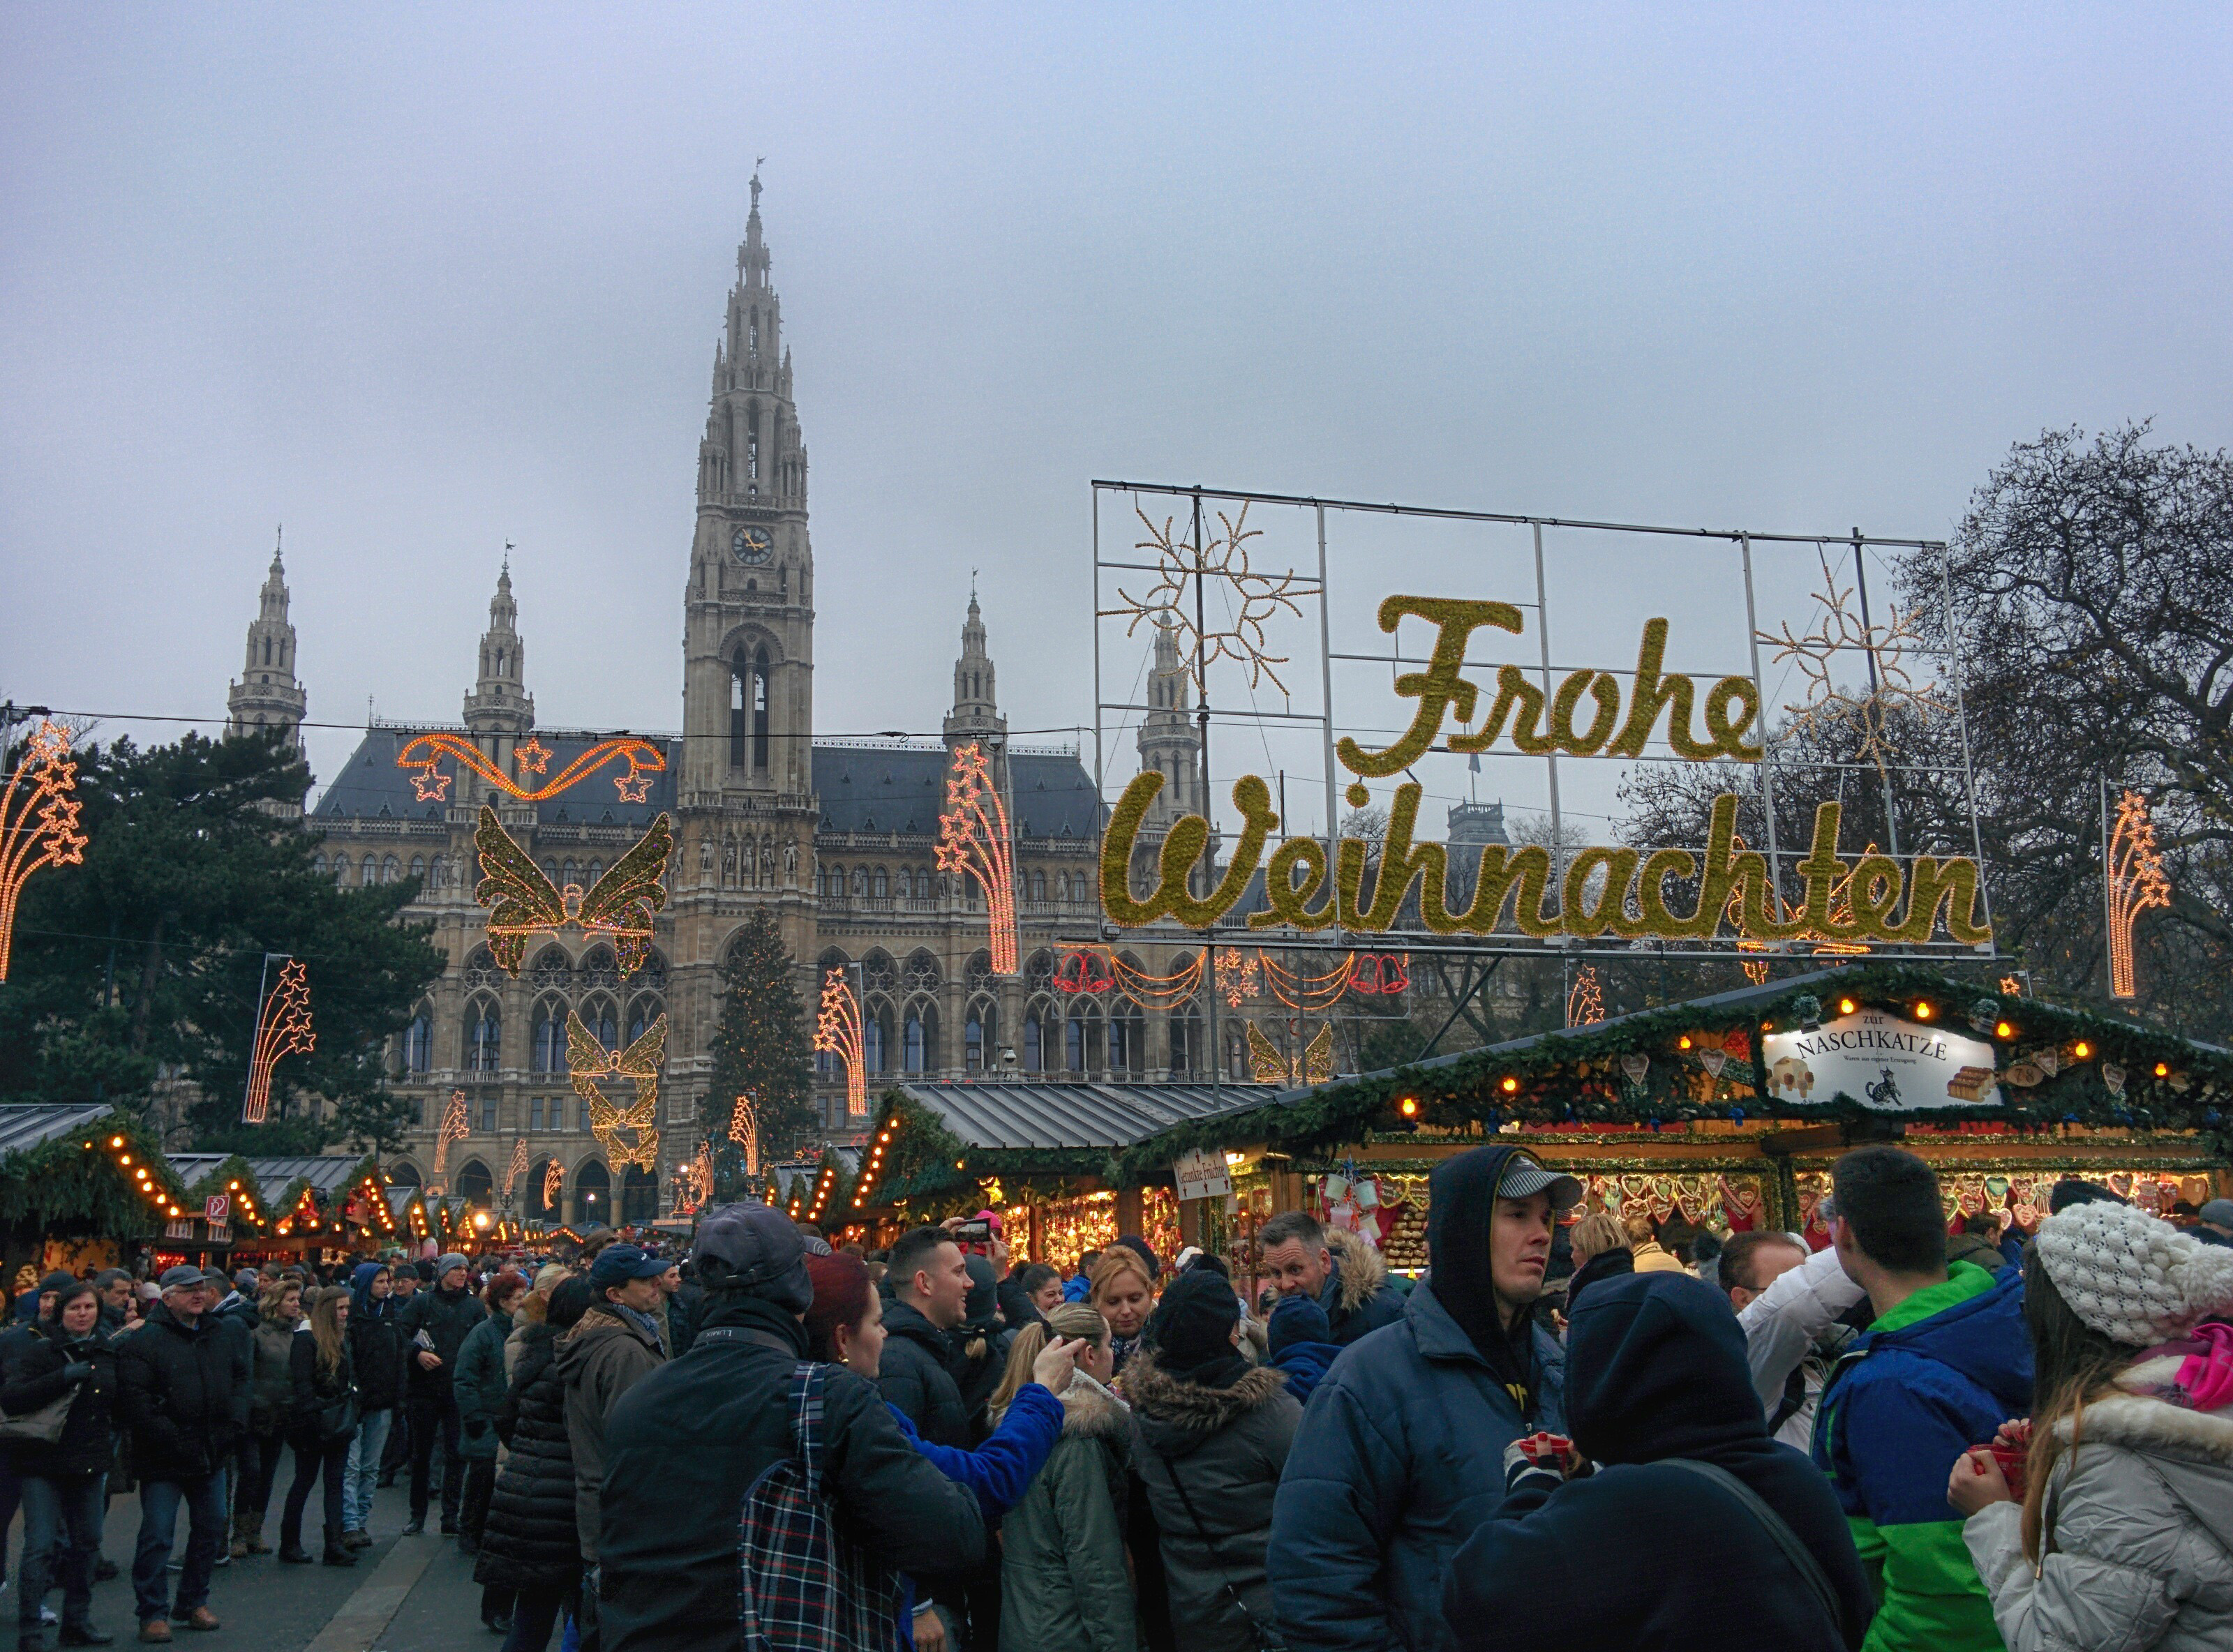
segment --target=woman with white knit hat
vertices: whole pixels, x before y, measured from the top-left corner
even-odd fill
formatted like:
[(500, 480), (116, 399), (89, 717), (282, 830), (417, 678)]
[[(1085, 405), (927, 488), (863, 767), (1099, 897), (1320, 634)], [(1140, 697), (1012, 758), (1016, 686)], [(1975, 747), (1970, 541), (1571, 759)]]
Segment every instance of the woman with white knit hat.
[(2070, 1206), (2043, 1221), (2026, 1259), (2025, 1307), (2035, 1356), (2034, 1407), (2019, 1493), (2014, 1492), (1990, 1448), (1976, 1447), (1953, 1465), (1948, 1501), (1967, 1518), (1963, 1534), (2009, 1652), (2073, 1652), (2082, 1648), (2192, 1652), (2233, 1648), (2233, 1250), (2209, 1246), (2127, 1205), (2097, 1202)]

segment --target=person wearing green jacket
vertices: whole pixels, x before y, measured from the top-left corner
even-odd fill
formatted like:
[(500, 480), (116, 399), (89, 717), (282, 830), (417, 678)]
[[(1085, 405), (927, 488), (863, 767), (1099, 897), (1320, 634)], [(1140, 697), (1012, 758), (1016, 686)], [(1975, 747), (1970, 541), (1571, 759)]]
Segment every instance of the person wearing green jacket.
[(2020, 1270), (1992, 1273), (1968, 1262), (1946, 1263), (1946, 1221), (1935, 1173), (1918, 1156), (1884, 1145), (1847, 1153), (1834, 1167), (1833, 1236), (1841, 1266), (1866, 1293), (1876, 1318), (1834, 1367), (1820, 1402), (1812, 1449), (1815, 1464), (1829, 1475), (1880, 1599), (1862, 1652), (2002, 1652), (1990, 1600), (1963, 1541), (1963, 1518), (1947, 1500), (1949, 1467), (1971, 1447), (1991, 1441), (2004, 1421), (2029, 1414), (2034, 1372)]
[(498, 1444), (494, 1419), (507, 1391), (504, 1351), (514, 1314), (530, 1287), (524, 1275), (507, 1266), (491, 1278), (481, 1294), (488, 1315), (467, 1332), (459, 1350), (452, 1382), (459, 1419), (459, 1450), (467, 1465), (459, 1515), (459, 1545), (467, 1556), (478, 1553), (495, 1480)]
[(1032, 1381), (1032, 1363), (1050, 1337), (1083, 1339), (1073, 1377), (1061, 1395), (1064, 1429), (1043, 1469), (1001, 1524), (1000, 1652), (1034, 1652), (1060, 1647), (1073, 1652), (1136, 1652), (1136, 1612), (1124, 1555), (1124, 1503), (1130, 1424), (1128, 1406), (1106, 1385), (1114, 1376), (1110, 1328), (1097, 1311), (1086, 1304), (1064, 1304), (1016, 1337), (1004, 1378), (989, 1406), (996, 1422), (1018, 1389)]

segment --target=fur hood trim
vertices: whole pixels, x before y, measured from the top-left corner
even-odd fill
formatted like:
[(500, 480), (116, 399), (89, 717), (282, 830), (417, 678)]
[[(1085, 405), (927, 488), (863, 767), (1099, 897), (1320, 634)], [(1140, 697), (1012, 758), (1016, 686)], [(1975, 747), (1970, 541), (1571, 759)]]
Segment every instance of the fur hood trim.
[(1228, 1388), (1215, 1388), (1184, 1381), (1159, 1369), (1150, 1356), (1142, 1354), (1129, 1361), (1124, 1376), (1125, 1390), (1136, 1414), (1189, 1432), (1211, 1433), (1224, 1428), (1247, 1412), (1267, 1402), (1287, 1389), (1285, 1373), (1271, 1368), (1253, 1368)]
[(1070, 1385), (1059, 1397), (1064, 1411), (1063, 1434), (1064, 1437), (1123, 1436), (1129, 1429), (1129, 1408), (1123, 1397), (1080, 1370), (1074, 1373)]
[[(2198, 1412), (2139, 1394), (2119, 1394), (2086, 1407), (2083, 1415), (2083, 1441), (2112, 1444), (2137, 1452), (2180, 1457), (2233, 1469), (2233, 1410)], [(2073, 1420), (2066, 1416), (2054, 1425), (2058, 1437), (2067, 1444), (2074, 1436)]]
[(1344, 1230), (1331, 1227), (1325, 1232), (1326, 1245), (1339, 1264), (1338, 1304), (1343, 1314), (1353, 1312), (1364, 1304), (1387, 1281), (1387, 1264), (1379, 1252), (1358, 1237)]

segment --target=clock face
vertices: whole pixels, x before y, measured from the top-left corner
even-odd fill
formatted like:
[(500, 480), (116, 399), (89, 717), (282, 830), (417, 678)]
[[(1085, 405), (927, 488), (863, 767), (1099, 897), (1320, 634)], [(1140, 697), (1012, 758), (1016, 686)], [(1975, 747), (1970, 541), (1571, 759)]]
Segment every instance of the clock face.
[(756, 565), (766, 563), (772, 554), (771, 537), (765, 530), (756, 527), (741, 527), (733, 531), (732, 543), (732, 555), (741, 563)]

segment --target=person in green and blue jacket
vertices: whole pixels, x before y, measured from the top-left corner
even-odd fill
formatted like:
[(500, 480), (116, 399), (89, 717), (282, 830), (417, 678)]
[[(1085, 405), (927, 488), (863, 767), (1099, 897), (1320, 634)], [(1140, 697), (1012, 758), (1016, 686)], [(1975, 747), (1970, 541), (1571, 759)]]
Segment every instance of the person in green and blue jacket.
[(1963, 1540), (1963, 1517), (1946, 1501), (1950, 1466), (1971, 1447), (1990, 1441), (2002, 1423), (2029, 1413), (2034, 1372), (2019, 1269), (1991, 1272), (1969, 1262), (1946, 1263), (1946, 1221), (1936, 1176), (1925, 1161), (1897, 1148), (1873, 1145), (1844, 1155), (1833, 1167), (1833, 1236), (1844, 1271), (1867, 1292), (1875, 1319), (1835, 1367), (1821, 1398), (1813, 1443), (1813, 1461), (1829, 1475), (1880, 1599), (1863, 1652), (2001, 1652), (1989, 1599)]

